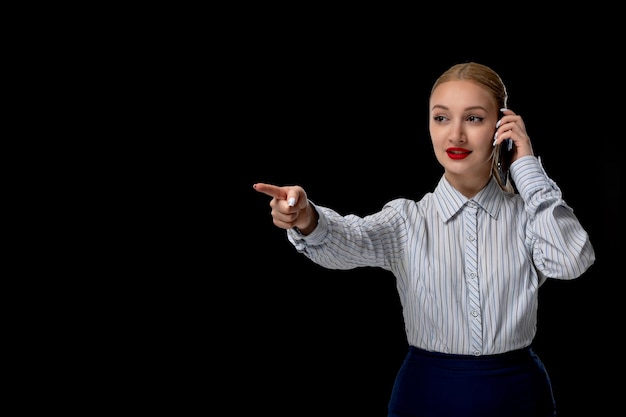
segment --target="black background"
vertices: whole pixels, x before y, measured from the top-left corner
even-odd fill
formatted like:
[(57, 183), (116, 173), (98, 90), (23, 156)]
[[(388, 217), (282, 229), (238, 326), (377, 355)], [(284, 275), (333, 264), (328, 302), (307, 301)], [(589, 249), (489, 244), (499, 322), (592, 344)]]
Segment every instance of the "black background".
[(235, 4), (162, 4), (76, 11), (27, 36), (32, 41), (20, 49), (25, 60), (8, 60), (23, 73), (16, 84), (25, 91), (10, 110), (29, 116), (24, 167), (14, 173), (35, 173), (36, 181), (18, 184), (31, 199), (17, 202), (24, 212), (20, 239), (10, 242), (8, 261), (15, 259), (23, 293), (7, 291), (9, 346), (19, 356), (6, 358), (19, 370), (8, 378), (21, 407), (90, 414), (140, 414), (242, 416), (334, 416), (385, 417), (394, 378), (408, 349), (393, 275), (379, 269), (323, 270), (297, 253), (271, 219), (268, 197), (253, 190), (254, 182), (303, 185), (313, 201), (343, 213), (370, 214), (398, 196), (417, 200), (433, 189), (443, 173), (432, 152), (428, 131), (428, 96), (434, 80), (451, 65), (471, 60), (487, 64), (501, 75), (510, 92), (509, 107), (523, 117), (536, 154), (590, 235), (598, 260), (583, 276), (570, 282), (548, 281), (541, 289), (536, 349), (550, 373), (560, 417), (613, 415), (613, 409), (622, 409), (623, 341), (621, 162), (624, 92), (620, 14), (605, 8), (556, 8), (553, 14), (517, 4), (419, 4), (420, 11), (366, 6)]

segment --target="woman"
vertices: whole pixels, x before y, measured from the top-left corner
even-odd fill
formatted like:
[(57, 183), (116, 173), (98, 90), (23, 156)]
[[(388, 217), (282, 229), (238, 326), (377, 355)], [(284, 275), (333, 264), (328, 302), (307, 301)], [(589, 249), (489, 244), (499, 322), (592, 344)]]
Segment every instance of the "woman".
[[(394, 273), (402, 306), (409, 350), (396, 378), (389, 403), (389, 417), (476, 417), (555, 416), (555, 405), (548, 373), (531, 347), (536, 331), (538, 291), (547, 278), (569, 280), (580, 276), (595, 262), (595, 254), (587, 233), (563, 198), (559, 187), (547, 175), (533, 150), (522, 118), (507, 107), (507, 91), (499, 75), (487, 66), (471, 62), (452, 66), (435, 81), (429, 100), (429, 130), (434, 153), (444, 172), (433, 192), (416, 201), (400, 198), (387, 203), (379, 212), (363, 217), (352, 215), (343, 216), (330, 208), (314, 205), (302, 187), (256, 183), (254, 189), (272, 197), (270, 204), (274, 225), (287, 230), (287, 237), (297, 250), (321, 266), (333, 269), (349, 269), (366, 266), (383, 268)], [(502, 146), (512, 146), (511, 150), (500, 153)]]

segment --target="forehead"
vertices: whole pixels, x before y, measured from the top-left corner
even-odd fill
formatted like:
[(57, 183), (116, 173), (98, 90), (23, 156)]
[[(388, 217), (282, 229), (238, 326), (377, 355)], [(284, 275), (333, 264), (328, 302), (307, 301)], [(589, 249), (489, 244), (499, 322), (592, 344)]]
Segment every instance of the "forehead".
[(491, 95), (489, 91), (482, 86), (472, 81), (460, 80), (455, 80), (443, 83), (436, 87), (430, 98), (430, 109), (434, 106), (443, 106), (449, 108), (459, 107), (462, 108), (474, 106), (482, 106), (488, 108), (497, 107), (496, 99)]

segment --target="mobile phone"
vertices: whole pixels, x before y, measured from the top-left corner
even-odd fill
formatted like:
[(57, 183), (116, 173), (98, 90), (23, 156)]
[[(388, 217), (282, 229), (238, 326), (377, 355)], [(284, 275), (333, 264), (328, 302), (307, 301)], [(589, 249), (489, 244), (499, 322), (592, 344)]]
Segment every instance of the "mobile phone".
[[(497, 162), (497, 167), (500, 178), (503, 185), (507, 185), (509, 174), (509, 169), (512, 161), (513, 147), (513, 142), (511, 139), (507, 139), (501, 142)], [(503, 114), (501, 111), (501, 117)]]
[(508, 180), (510, 164), (511, 164), (512, 158), (513, 143), (511, 139), (506, 139), (501, 143), (497, 163), (497, 167), (500, 178), (503, 185), (506, 185)]

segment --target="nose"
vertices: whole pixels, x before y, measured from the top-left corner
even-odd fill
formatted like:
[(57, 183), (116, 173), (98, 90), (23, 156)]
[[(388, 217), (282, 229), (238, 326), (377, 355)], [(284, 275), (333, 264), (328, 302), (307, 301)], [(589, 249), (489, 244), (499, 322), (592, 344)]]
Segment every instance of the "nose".
[(451, 143), (456, 144), (461, 143), (465, 143), (467, 140), (463, 127), (461, 123), (455, 123), (450, 126), (449, 137), (450, 144)]

